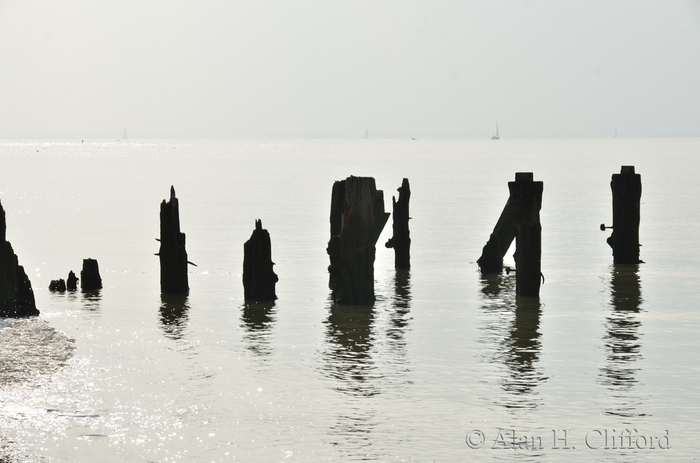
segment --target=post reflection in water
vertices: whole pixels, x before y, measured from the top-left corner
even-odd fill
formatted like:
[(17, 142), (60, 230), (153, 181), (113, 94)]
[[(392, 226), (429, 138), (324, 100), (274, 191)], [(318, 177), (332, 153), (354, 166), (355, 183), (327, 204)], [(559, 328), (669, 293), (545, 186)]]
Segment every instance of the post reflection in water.
[[(101, 293), (102, 289), (97, 289), (93, 290), (81, 290), (81, 298), (83, 302), (83, 308), (85, 311), (95, 315), (99, 314), (100, 308)], [(75, 297), (75, 292), (69, 292), (69, 297)]]
[(326, 323), (326, 346), (323, 353), (323, 372), (331, 381), (331, 387), (341, 395), (337, 403), (337, 421), (329, 430), (329, 436), (344, 459), (371, 459), (380, 458), (382, 449), (376, 447), (376, 438), (370, 435), (381, 431), (381, 419), (374, 404), (378, 400), (391, 400), (391, 394), (399, 394), (405, 384), (404, 376), (407, 370), (406, 346), (405, 333), (409, 329), (411, 301), (410, 272), (406, 270), (396, 271), (393, 283), (394, 294), (388, 298), (378, 297), (374, 306), (357, 306), (329, 304), (329, 313)]
[(392, 299), (392, 309), (390, 319), (390, 324), (387, 332), (389, 343), (397, 356), (404, 358), (406, 353), (406, 342), (404, 336), (408, 328), (410, 319), (411, 293), (410, 270), (406, 269), (397, 269), (394, 280), (394, 295)]
[(634, 363), (642, 358), (640, 337), (639, 330), (642, 324), (637, 318), (643, 302), (638, 271), (639, 265), (612, 265), (611, 270), (610, 289), (611, 293), (610, 302), (612, 310), (606, 319), (605, 328), (606, 333), (603, 338), (606, 352), (606, 364), (601, 370), (600, 378), (601, 384), (608, 387), (614, 398), (612, 402), (619, 406), (614, 409), (605, 410), (607, 414), (626, 417), (645, 416), (636, 411), (636, 406), (640, 404), (640, 400), (632, 392), (637, 382), (636, 373), (639, 369)]
[(275, 319), (276, 311), (274, 301), (263, 301), (261, 302), (245, 302), (242, 308), (241, 320), (242, 322), (241, 326), (246, 332), (243, 337), (247, 344), (248, 349), (254, 354), (262, 356), (267, 356), (272, 353), (270, 345), (270, 336)]
[(187, 294), (170, 295), (166, 294), (161, 294), (160, 319), (160, 324), (165, 336), (174, 340), (179, 340), (184, 337), (188, 319), (189, 303)]
[(506, 395), (500, 404), (508, 408), (536, 408), (541, 401), (538, 397), (536, 387), (547, 380), (539, 363), (540, 354), (542, 347), (539, 328), (542, 307), (539, 298), (515, 297), (515, 277), (508, 275), (483, 275), (481, 279), (483, 304), (482, 311), (486, 321), (484, 325), (481, 343), (484, 349), (484, 360), (505, 366), (507, 370), (499, 382)]

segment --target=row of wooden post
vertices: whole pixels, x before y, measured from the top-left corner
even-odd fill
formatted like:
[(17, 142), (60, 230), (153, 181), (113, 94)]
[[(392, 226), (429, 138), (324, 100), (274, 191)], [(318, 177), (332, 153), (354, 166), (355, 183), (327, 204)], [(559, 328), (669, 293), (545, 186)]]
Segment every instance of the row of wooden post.
[[(334, 302), (338, 304), (368, 305), (374, 303), (374, 266), (376, 243), (390, 215), (384, 208), (383, 192), (376, 189), (374, 178), (351, 176), (332, 185), (330, 225), (331, 234), (327, 249), (329, 257), (329, 284)], [(477, 262), (482, 273), (500, 273), (503, 269), (503, 257), (515, 239), (516, 295), (538, 297), (540, 285), (544, 280), (541, 269), (541, 227), (539, 213), (542, 205), (543, 181), (534, 181), (532, 173), (516, 173), (514, 182), (508, 182), (510, 195), (492, 233)], [(634, 166), (622, 166), (620, 174), (613, 174), (611, 185), (613, 196), (613, 223), (611, 227), (601, 225), (601, 230), (614, 229), (607, 241), (612, 248), (615, 264), (637, 264), (642, 262), (639, 258), (639, 239), (641, 176), (635, 172)], [(171, 186), (170, 199), (161, 203), (159, 248), (161, 293), (166, 294), (183, 294), (189, 291), (187, 265), (193, 265), (188, 259), (185, 247), (185, 234), (180, 231), (179, 203)], [(30, 282), (6, 238), (5, 212), (0, 203), (0, 317), (22, 317), (38, 315)], [(273, 270), (270, 235), (256, 219), (255, 230), (244, 246), (243, 280), (245, 300), (276, 300), (275, 285), (279, 279)], [(411, 193), (408, 179), (404, 178), (397, 198), (392, 199), (393, 235), (385, 245), (395, 250), (395, 267), (400, 270), (410, 268), (409, 202)], [(95, 289), (103, 287), (96, 260), (84, 259), (81, 274), (81, 289)], [(64, 280), (54, 280), (49, 287), (54, 290), (65, 290)], [(68, 280), (68, 289), (75, 289), (78, 280), (71, 270)]]

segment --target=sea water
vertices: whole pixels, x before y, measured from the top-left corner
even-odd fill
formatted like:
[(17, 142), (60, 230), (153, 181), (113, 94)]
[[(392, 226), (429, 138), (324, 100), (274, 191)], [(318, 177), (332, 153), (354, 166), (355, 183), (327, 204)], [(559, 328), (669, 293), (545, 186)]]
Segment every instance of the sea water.
[[(697, 309), (700, 275), (700, 184), (695, 180), (700, 139), (410, 140), (120, 140), (0, 141), (0, 199), (7, 215), (7, 236), (31, 280), (41, 316), (24, 320), (0, 320), (0, 462), (108, 461), (521, 461), (528, 462), (689, 461), (697, 456), (700, 425), (700, 317)], [(373, 307), (333, 306), (327, 284), (330, 199), (333, 182), (353, 175), (374, 177), (389, 209), (404, 176), (411, 182), (411, 270), (395, 271), (392, 251), (383, 246), (391, 234), (391, 218), (378, 242), (375, 269), (376, 302)], [(505, 204), (515, 172), (532, 172), (544, 185), (541, 215), (543, 284), (539, 299), (516, 298), (514, 274), (483, 277), (475, 263)], [(643, 265), (615, 266), (600, 223), (612, 224), (611, 175), (632, 164), (642, 179), (640, 240)], [(160, 201), (169, 198), (171, 184), (179, 197), (181, 227), (187, 238), (190, 292), (186, 299), (160, 296), (158, 246)], [(243, 246), (258, 219), (271, 234), (279, 300), (266, 304), (245, 304), (242, 283)], [(92, 292), (49, 293), (48, 282), (80, 271), (83, 258), (97, 258), (105, 288)], [(510, 249), (505, 264), (514, 266)]]

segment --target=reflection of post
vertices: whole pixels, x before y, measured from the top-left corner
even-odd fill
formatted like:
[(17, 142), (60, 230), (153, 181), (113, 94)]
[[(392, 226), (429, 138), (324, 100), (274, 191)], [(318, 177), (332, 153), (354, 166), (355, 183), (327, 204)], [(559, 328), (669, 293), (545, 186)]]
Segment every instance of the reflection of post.
[(517, 207), (515, 213), (516, 235), (516, 250), (515, 254), (516, 272), (516, 295), (535, 297), (539, 296), (541, 277), (541, 228), (539, 212), (541, 207), (543, 188), (543, 181), (533, 182), (533, 173), (516, 173), (516, 182), (509, 182), (510, 195), (517, 199)]
[(510, 334), (507, 364), (511, 367), (512, 381), (507, 388), (519, 394), (530, 392), (543, 378), (539, 377), (536, 366), (541, 349), (539, 326), (541, 312), (539, 299), (524, 299), (518, 298), (516, 300), (515, 319)]
[(358, 177), (350, 176), (346, 180), (334, 182), (332, 193), (330, 221), (331, 225), (331, 236), (327, 249), (330, 259), (329, 274), (329, 283), (334, 301), (339, 304), (371, 304), (375, 301), (374, 288), (374, 274), (375, 244), (390, 214), (384, 212), (383, 192), (376, 189), (375, 180), (370, 177)]
[(396, 346), (401, 348), (405, 347), (404, 335), (410, 319), (411, 295), (410, 270), (404, 269), (398, 269), (395, 274), (395, 292), (393, 300), (393, 306), (394, 310), (391, 316), (391, 326), (388, 331), (388, 335), (391, 340), (396, 341)]
[(270, 337), (272, 326), (275, 320), (275, 301), (266, 301), (250, 302), (246, 301), (243, 306), (241, 316), (242, 326), (245, 330), (244, 339), (250, 351), (257, 355), (266, 356), (272, 353), (270, 345)]
[[(640, 174), (636, 174), (634, 166), (622, 166), (620, 174), (613, 174), (611, 184), (613, 199), (613, 234), (606, 240), (613, 250), (614, 264), (636, 264), (641, 262), (639, 258), (639, 245), (640, 203), (642, 188)], [(606, 228), (603, 224), (602, 229)]]
[(187, 324), (189, 307), (188, 298), (186, 294), (177, 294), (173, 295), (165, 294), (161, 294), (160, 319), (161, 327), (165, 334), (165, 336), (175, 340), (181, 339), (184, 335), (184, 331)]
[(604, 339), (606, 348), (608, 364), (603, 371), (605, 376), (605, 384), (612, 386), (629, 387), (636, 382), (634, 374), (637, 369), (631, 367), (632, 363), (641, 357), (638, 331), (641, 325), (635, 314), (639, 312), (642, 301), (641, 289), (638, 272), (638, 266), (614, 265), (612, 269), (611, 282), (611, 303), (613, 310), (608, 317), (606, 325), (607, 332)]
[(399, 200), (392, 196), (393, 214), (393, 236), (386, 243), (386, 248), (393, 248), (395, 253), (395, 269), (410, 269), (410, 242), (411, 244), (409, 225), (409, 203), (411, 194), (408, 179), (404, 178), (401, 186), (398, 190), (399, 194)]
[(374, 371), (376, 367), (371, 360), (370, 355), (373, 341), (372, 330), (375, 318), (374, 307), (362, 306), (342, 306), (333, 305), (330, 309), (330, 313), (327, 321), (328, 363), (326, 369), (330, 377), (340, 380), (336, 390), (354, 395), (364, 396), (373, 395), (377, 392), (377, 385), (369, 381), (375, 376)]

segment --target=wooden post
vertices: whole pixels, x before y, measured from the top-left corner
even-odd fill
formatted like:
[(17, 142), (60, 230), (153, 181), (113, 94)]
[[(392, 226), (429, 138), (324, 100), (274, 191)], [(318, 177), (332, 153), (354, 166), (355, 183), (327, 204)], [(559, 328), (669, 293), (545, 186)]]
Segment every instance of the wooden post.
[(79, 279), (75, 276), (75, 273), (71, 270), (69, 273), (67, 281), (67, 290), (70, 291), (75, 291), (77, 288), (77, 283)]
[(397, 190), (399, 193), (399, 200), (392, 196), (393, 214), (393, 236), (389, 239), (385, 245), (388, 248), (393, 248), (395, 253), (395, 269), (410, 269), (410, 245), (411, 243), (409, 225), (409, 216), (410, 186), (407, 178), (404, 178), (401, 187)]
[[(613, 251), (614, 264), (637, 264), (642, 262), (639, 257), (640, 252), (639, 247), (640, 201), (642, 189), (641, 182), (641, 175), (635, 172), (635, 166), (622, 166), (620, 174), (612, 174), (611, 186), (613, 197), (613, 233), (607, 240)], [(601, 229), (609, 228), (601, 224)]]
[(275, 292), (275, 285), (278, 280), (278, 276), (274, 273), (273, 268), (274, 263), (271, 259), (271, 242), (269, 232), (262, 228), (261, 220), (255, 220), (256, 227), (249, 240), (244, 243), (243, 281), (244, 289), (244, 296), (246, 301), (269, 301), (277, 299)]
[(0, 318), (20, 318), (40, 315), (36, 307), (35, 300), (31, 284), (23, 268), (18, 262), (18, 258), (11, 245), (6, 239), (6, 219), (4, 209), (0, 203)]
[(179, 211), (179, 202), (175, 195), (175, 188), (171, 186), (171, 193), (169, 202), (163, 200), (160, 207), (160, 249), (158, 253), (160, 264), (161, 294), (182, 294), (189, 292), (187, 267), (188, 261), (185, 245), (185, 234), (180, 232)]
[(511, 195), (508, 200), (487, 243), (483, 248), (481, 257), (477, 261), (481, 271), (484, 274), (502, 273), (503, 265), (503, 259), (516, 235), (515, 213), (516, 203), (516, 199)]
[(331, 235), (327, 250), (330, 259), (329, 274), (329, 286), (332, 291), (332, 298), (338, 304), (372, 305), (374, 301), (374, 277), (373, 266), (375, 258), (376, 242), (390, 214), (384, 211), (383, 191), (376, 189), (374, 177), (350, 177), (344, 180), (335, 182), (332, 190), (330, 222), (331, 226)]
[(516, 272), (516, 295), (534, 297), (538, 297), (541, 279), (541, 228), (539, 212), (541, 207), (543, 188), (543, 181), (533, 182), (533, 173), (516, 173), (516, 182), (509, 182), (510, 195), (516, 202), (517, 206), (515, 210), (516, 238), (516, 250), (515, 254)]
[(83, 266), (81, 272), (81, 290), (94, 290), (102, 288), (102, 280), (99, 271), (98, 263), (96, 260), (88, 258), (89, 259), (83, 259)]

